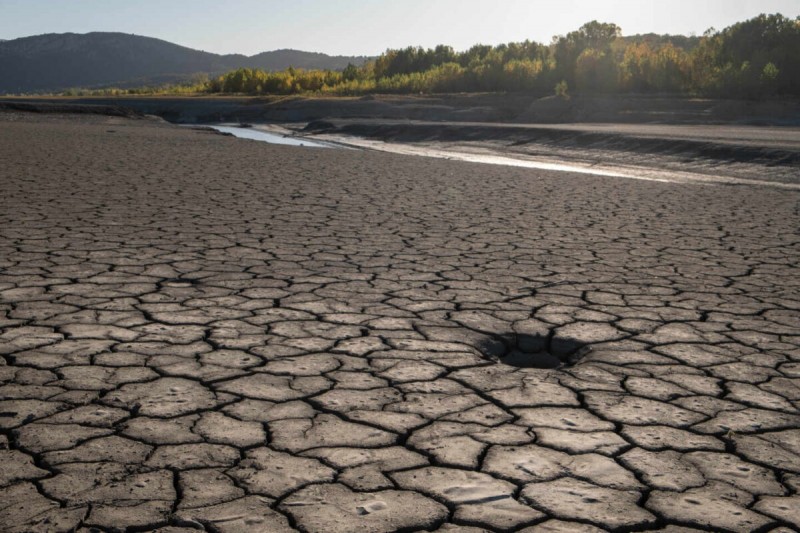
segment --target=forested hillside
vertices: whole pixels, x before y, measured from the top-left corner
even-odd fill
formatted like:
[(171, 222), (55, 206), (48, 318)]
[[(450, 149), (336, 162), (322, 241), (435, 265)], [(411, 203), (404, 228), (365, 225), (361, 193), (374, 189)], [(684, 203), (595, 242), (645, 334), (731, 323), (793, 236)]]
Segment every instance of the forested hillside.
[(289, 69), (272, 73), (256, 69), (238, 69), (212, 80), (199, 89), (209, 92), (263, 94), (327, 93), (346, 95), (373, 93), (407, 93), (506, 91), (528, 91), (539, 94), (602, 93), (668, 93), (745, 98), (779, 95), (800, 95), (800, 17), (792, 19), (777, 14), (759, 16), (719, 31), (711, 30), (701, 37), (642, 35), (623, 37), (620, 27), (612, 23), (589, 22), (576, 31), (557, 37), (548, 45), (529, 41), (494, 46), (476, 45), (461, 53), (444, 44), (431, 49), (415, 47), (391, 50), (361, 66), (350, 65), (342, 71)]

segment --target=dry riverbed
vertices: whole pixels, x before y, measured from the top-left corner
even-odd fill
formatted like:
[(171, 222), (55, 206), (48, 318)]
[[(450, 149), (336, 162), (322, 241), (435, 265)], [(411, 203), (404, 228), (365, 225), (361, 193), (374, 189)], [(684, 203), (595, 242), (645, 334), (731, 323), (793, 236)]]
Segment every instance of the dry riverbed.
[(654, 181), (427, 158), (371, 151), (278, 146), (143, 119), (0, 113), (0, 478), (0, 530), (9, 531), (83, 530), (382, 532), (387, 531), (785, 531), (800, 527), (800, 214), (800, 193), (765, 173), (752, 183)]

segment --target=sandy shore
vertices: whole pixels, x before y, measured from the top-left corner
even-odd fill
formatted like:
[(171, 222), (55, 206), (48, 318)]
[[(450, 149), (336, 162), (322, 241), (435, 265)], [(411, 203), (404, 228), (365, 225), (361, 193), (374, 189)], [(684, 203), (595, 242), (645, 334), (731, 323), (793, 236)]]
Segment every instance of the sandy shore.
[(767, 186), (671, 183), (478, 164), (375, 152), (277, 146), (141, 119), (8, 113), (0, 113), (0, 449), (0, 523), (4, 531), (107, 530), (316, 532), (477, 531), (781, 531), (800, 527), (800, 303), (799, 192)]

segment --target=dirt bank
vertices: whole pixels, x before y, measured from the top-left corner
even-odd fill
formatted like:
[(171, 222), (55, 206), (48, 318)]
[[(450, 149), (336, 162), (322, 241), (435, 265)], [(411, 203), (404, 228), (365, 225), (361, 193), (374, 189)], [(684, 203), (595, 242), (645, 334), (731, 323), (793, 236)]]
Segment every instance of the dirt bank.
[(95, 104), (47, 102), (31, 101), (0, 101), (0, 111), (11, 111), (50, 114), (85, 114), (111, 116), (125, 117), (130, 118), (140, 118), (145, 115), (129, 107), (118, 105)]
[(579, 162), (592, 165), (610, 164), (657, 168), (713, 174), (723, 173), (751, 180), (755, 177), (797, 184), (800, 165), (800, 128), (741, 126), (618, 124), (527, 125), (488, 123), (457, 123), (365, 120), (327, 120), (309, 123), (303, 131), (310, 134), (338, 135), (370, 139), (393, 143), (411, 143), (439, 150), (529, 157)]
[(553, 97), (539, 98), (531, 94), (517, 93), (513, 94), (461, 94), (421, 96), (375, 95), (360, 97), (232, 97), (224, 96), (188, 97), (45, 98), (20, 98), (0, 100), (0, 102), (24, 102), (37, 104), (122, 106), (144, 114), (154, 114), (176, 123), (242, 122), (306, 122), (327, 118), (368, 118), (390, 120), (466, 121), (534, 123), (652, 123), (675, 124), (736, 124), (800, 126), (800, 102), (791, 100), (753, 101), (717, 100), (643, 96), (576, 97), (565, 99)]
[(0, 109), (123, 116), (156, 115), (175, 123), (282, 123), (300, 130), (309, 124), (305, 132), (344, 135), (401, 143), (427, 143), (434, 148), (465, 150), (484, 149), (494, 153), (563, 159), (588, 164), (623, 163), (627, 165), (682, 170), (688, 166), (694, 172), (715, 174), (723, 164), (728, 174), (741, 177), (764, 176), (771, 180), (796, 183), (800, 159), (800, 104), (791, 101), (743, 102), (651, 97), (606, 97), (561, 99), (555, 98), (534, 99), (529, 95), (474, 94), (433, 96), (372, 96), (360, 98), (246, 98), (240, 97), (8, 99), (0, 102)]

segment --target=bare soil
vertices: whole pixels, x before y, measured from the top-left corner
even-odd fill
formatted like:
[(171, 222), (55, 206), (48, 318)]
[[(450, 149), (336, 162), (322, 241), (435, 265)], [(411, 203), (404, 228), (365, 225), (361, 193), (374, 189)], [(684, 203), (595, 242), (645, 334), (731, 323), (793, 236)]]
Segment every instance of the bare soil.
[(800, 192), (771, 186), (671, 183), (487, 165), (365, 151), (312, 149), (248, 141), (150, 120), (100, 116), (0, 112), (0, 530), (9, 531), (395, 532), (564, 531), (788, 531), (800, 527), (800, 239)]

